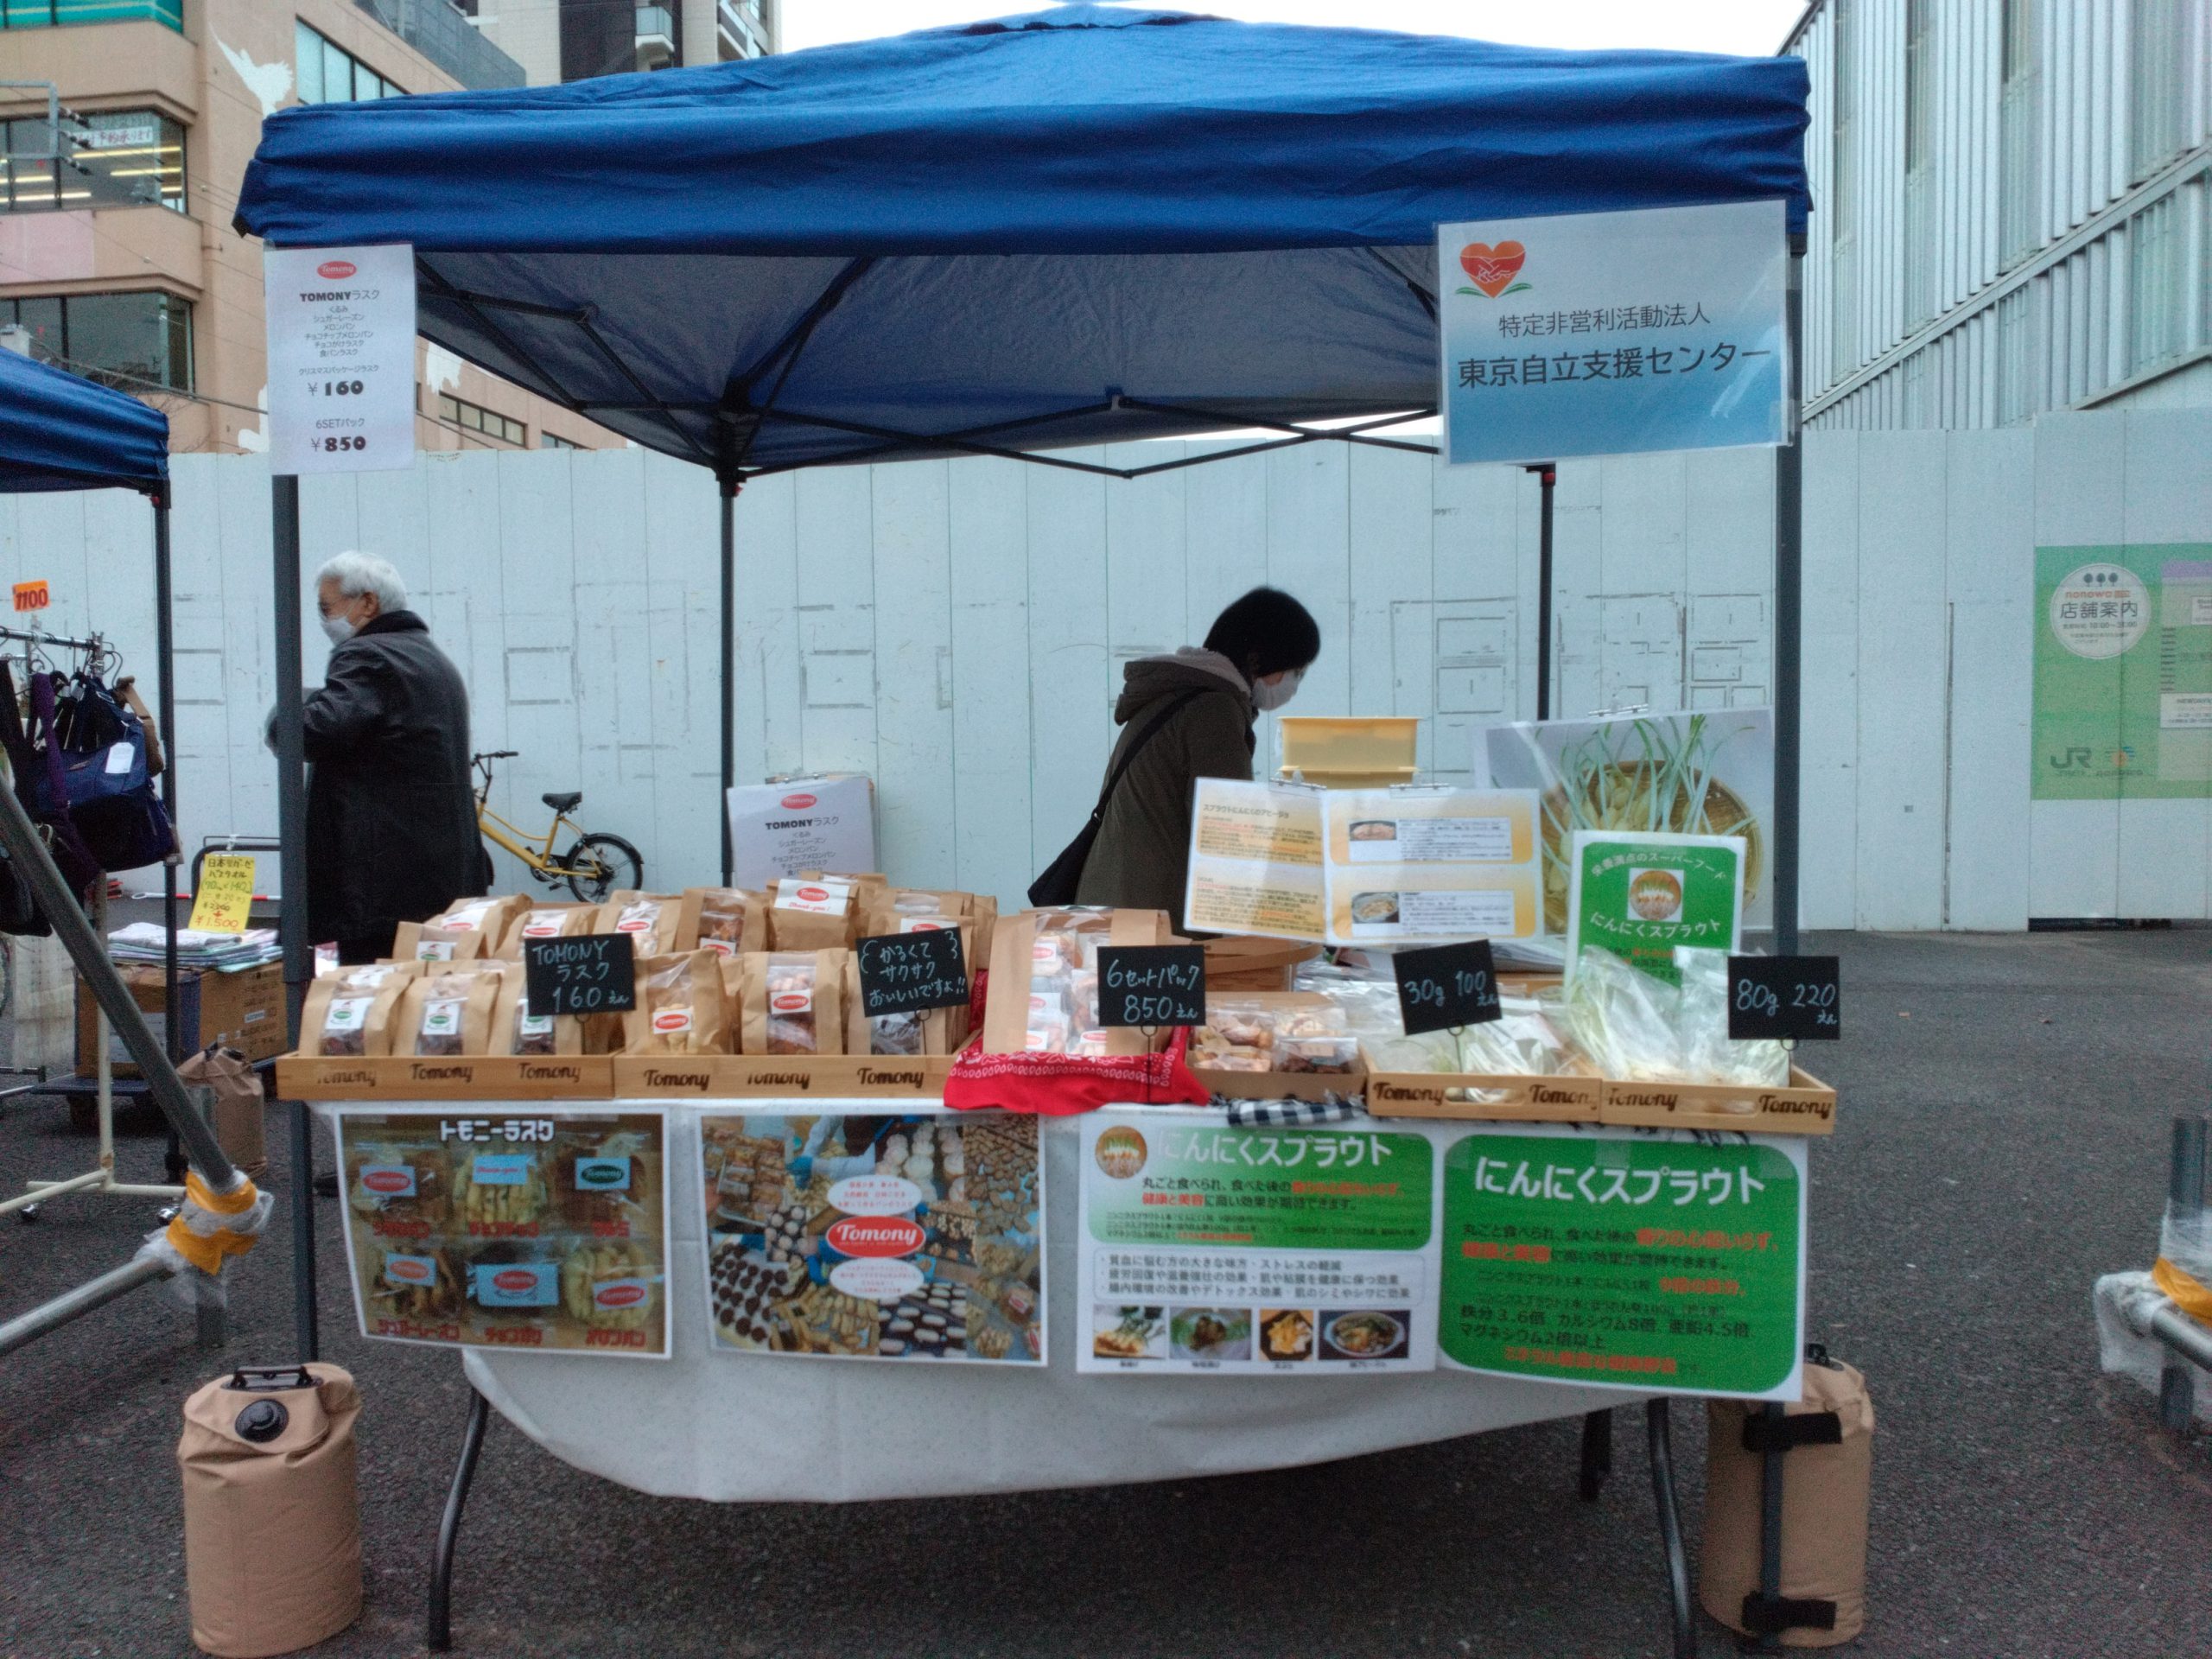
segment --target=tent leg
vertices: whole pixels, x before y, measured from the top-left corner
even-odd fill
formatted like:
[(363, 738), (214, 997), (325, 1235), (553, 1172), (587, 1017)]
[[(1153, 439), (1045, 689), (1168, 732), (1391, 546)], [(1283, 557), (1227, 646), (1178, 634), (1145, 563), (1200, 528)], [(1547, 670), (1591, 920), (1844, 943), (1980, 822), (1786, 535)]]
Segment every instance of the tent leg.
[(1794, 955), (1798, 950), (1801, 752), (1802, 645), (1802, 442), (1801, 434), (1803, 236), (1790, 237), (1787, 314), (1789, 348), (1785, 443), (1777, 451), (1775, 552), (1774, 849), (1772, 887), (1773, 950), (1777, 955)]
[(1677, 1659), (1696, 1659), (1697, 1645), (1688, 1562), (1674, 1478), (1669, 1397), (1660, 1395), (1647, 1402), (1647, 1435), (1654, 1496), (1668, 1574), (1672, 1617), (1673, 1648)]
[(472, 1386), (470, 1408), (466, 1424), (461, 1458), (454, 1472), (441, 1522), (432, 1567), (429, 1594), (426, 1642), (428, 1651), (439, 1654), (451, 1649), (450, 1595), (454, 1560), (463, 1511), (480, 1453), (490, 1413), (487, 1399)]
[(1610, 1408), (1588, 1412), (1583, 1419), (1580, 1440), (1580, 1461), (1578, 1492), (1582, 1502), (1596, 1502), (1611, 1467), (1613, 1414)]
[(720, 619), (721, 677), (719, 700), (720, 727), (721, 791), (715, 807), (721, 828), (721, 881), (726, 887), (733, 882), (734, 855), (728, 802), (734, 780), (734, 719), (733, 700), (735, 691), (734, 611), (734, 509), (739, 481), (725, 478), (720, 485)]
[[(303, 709), (299, 479), (280, 474), (271, 477), (273, 584), (281, 860), (279, 927), (286, 988), (288, 1047), (297, 1046), (301, 1007), (312, 971), (312, 952), (307, 928), (306, 810), (302, 721)], [(306, 1105), (291, 1102), (289, 1198), (290, 1202), (296, 1355), (302, 1363), (319, 1357), (312, 1183), (313, 1146)]]
[[(177, 823), (176, 779), (178, 756), (175, 718), (174, 664), (174, 606), (169, 509), (166, 495), (156, 499), (154, 508), (158, 685), (157, 719), (162, 741), (166, 745), (161, 788), (163, 806), (173, 829)], [(179, 868), (179, 852), (175, 849), (163, 865), (165, 1046), (172, 1061), (181, 1058), (178, 1025), (179, 976), (175, 881)]]
[(1557, 474), (1555, 462), (1524, 465), (1523, 471), (1536, 474), (1540, 481), (1540, 521), (1536, 720), (1541, 721), (1553, 718), (1553, 655), (1554, 561), (1554, 495)]

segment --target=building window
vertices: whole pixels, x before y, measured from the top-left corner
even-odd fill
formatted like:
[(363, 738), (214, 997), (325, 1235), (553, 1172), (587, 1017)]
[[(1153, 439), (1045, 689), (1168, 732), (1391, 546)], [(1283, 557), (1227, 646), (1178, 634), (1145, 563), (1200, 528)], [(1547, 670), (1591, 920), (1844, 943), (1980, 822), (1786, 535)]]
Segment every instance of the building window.
[(1834, 360), (1831, 380), (1841, 380), (1859, 361), (1856, 235), (1857, 202), (1857, 49), (1855, 7), (1847, 0), (1834, 0), (1832, 13), (1834, 139), (1831, 192), (1832, 348)]
[(2129, 296), (2129, 374), (2141, 372), (2179, 354), (2186, 347), (2185, 309), (2187, 286), (2183, 197), (2177, 193), (2168, 194), (2131, 219), (2128, 236)]
[(159, 291), (130, 293), (90, 294), (0, 300), (0, 322), (17, 322), (30, 334), (35, 354), (96, 379), (111, 376), (123, 390), (136, 391), (161, 388), (188, 392), (192, 389), (189, 302)]
[(182, 0), (0, 0), (0, 30), (132, 21), (155, 21), (181, 33)]
[(583, 446), (573, 441), (541, 429), (539, 444), (542, 449), (581, 449)]
[(2037, 197), (2039, 183), (2038, 0), (2001, 0), (2001, 81), (1999, 121), (1999, 228), (2000, 264), (2009, 267), (2034, 251), (2044, 239)]
[(384, 78), (306, 23), (296, 22), (296, 92), (302, 104), (362, 101), (404, 95), (404, 90)]
[(497, 441), (518, 447), (527, 444), (526, 429), (523, 423), (468, 402), (442, 393), (437, 399), (441, 420), (469, 432), (480, 433)]
[(184, 166), (184, 130), (179, 123), (153, 111), (126, 111), (61, 117), (59, 165), (53, 158), (56, 136), (43, 117), (0, 121), (0, 211), (161, 205), (181, 213), (187, 211)]
[(2202, 62), (2209, 43), (2191, 43), (2192, 13), (2200, 10), (2183, 0), (2134, 0), (2130, 13), (2129, 103), (2132, 177), (2143, 180), (2187, 146), (2190, 78), (2192, 67)]
[(2040, 410), (2035, 378), (2038, 367), (2034, 349), (2032, 295), (2030, 286), (2024, 284), (2000, 300), (1996, 308), (1998, 371), (1997, 423), (2003, 426), (2026, 420)]
[(1906, 0), (1905, 213), (1905, 271), (1908, 322), (1916, 325), (1934, 315), (1940, 305), (1942, 263), (1940, 256), (1939, 174), (1935, 161), (1939, 79), (1934, 0)]

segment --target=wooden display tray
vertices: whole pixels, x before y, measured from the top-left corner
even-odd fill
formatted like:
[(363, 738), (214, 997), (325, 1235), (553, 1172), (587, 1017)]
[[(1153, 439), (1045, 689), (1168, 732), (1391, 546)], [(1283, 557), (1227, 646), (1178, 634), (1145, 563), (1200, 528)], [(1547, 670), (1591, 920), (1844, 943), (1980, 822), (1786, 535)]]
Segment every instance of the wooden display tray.
[(942, 1100), (953, 1061), (952, 1056), (738, 1056), (716, 1054), (690, 1057), (616, 1056), (612, 1060), (613, 1092), (620, 1098), (715, 1099), (810, 1096)]
[(1321, 1101), (1331, 1096), (1356, 1099), (1365, 1094), (1370, 1082), (1363, 1067), (1356, 1065), (1353, 1071), (1337, 1072), (1266, 1072), (1217, 1070), (1190, 1066), (1192, 1076), (1214, 1095), (1230, 1099)]
[(604, 1056), (467, 1057), (437, 1058), (414, 1057), (327, 1058), (291, 1055), (276, 1060), (276, 1097), (317, 1101), (611, 1099), (614, 1091), (611, 1060)]
[[(1605, 1084), (1595, 1076), (1539, 1076), (1372, 1071), (1366, 1077), (1367, 1110), (1374, 1117), (1411, 1117), (1454, 1120), (1566, 1122), (1599, 1122)], [(1477, 1090), (1491, 1098), (1478, 1100), (1467, 1097)]]
[(1823, 1135), (1833, 1133), (1837, 1096), (1834, 1089), (1793, 1065), (1789, 1086), (1778, 1088), (1733, 1085), (1605, 1082), (1599, 1121), (1616, 1125), (1738, 1130), (1748, 1133)]

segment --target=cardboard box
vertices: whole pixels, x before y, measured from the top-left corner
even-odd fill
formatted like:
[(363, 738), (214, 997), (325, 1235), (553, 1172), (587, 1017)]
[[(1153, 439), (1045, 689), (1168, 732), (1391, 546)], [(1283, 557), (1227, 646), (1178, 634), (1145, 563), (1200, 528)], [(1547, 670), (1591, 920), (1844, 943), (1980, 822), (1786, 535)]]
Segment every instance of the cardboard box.
[[(219, 1041), (257, 1062), (283, 1054), (288, 1043), (283, 965), (273, 963), (237, 973), (180, 971), (178, 985), (179, 1054), (186, 1055)], [(158, 1042), (163, 1040), (164, 972), (159, 965), (134, 963), (118, 967)], [(92, 1075), (97, 1066), (97, 1007), (88, 989), (80, 980), (77, 987), (76, 1068), (81, 1075)], [(129, 1058), (119, 1037), (110, 1031), (110, 1052), (116, 1077), (137, 1077), (140, 1070)]]
[(277, 1060), (276, 1096), (281, 1098), (314, 1101), (560, 1100), (613, 1098), (612, 1062), (604, 1056), (467, 1056), (448, 1058), (392, 1056), (341, 1058), (288, 1055)]
[(854, 773), (779, 779), (755, 785), (734, 785), (728, 791), (726, 806), (730, 829), (734, 883), (741, 888), (764, 891), (779, 879), (814, 868), (841, 872), (873, 870), (876, 866), (873, 784), (868, 775)]
[(1738, 1085), (1605, 1082), (1599, 1121), (1610, 1124), (1736, 1130), (1756, 1134), (1828, 1135), (1833, 1132), (1837, 1098), (1834, 1090), (1794, 1065), (1788, 1087)]

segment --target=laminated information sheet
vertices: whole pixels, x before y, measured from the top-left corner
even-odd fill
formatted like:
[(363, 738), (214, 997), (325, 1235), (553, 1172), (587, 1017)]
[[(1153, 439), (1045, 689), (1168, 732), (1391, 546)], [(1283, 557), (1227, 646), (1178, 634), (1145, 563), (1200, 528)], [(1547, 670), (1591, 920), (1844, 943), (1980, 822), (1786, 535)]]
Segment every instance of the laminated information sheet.
[(775, 1108), (708, 1112), (701, 1120), (703, 1185), (708, 1209), (707, 1295), (715, 1348), (758, 1354), (917, 1362), (1001, 1362), (1041, 1365), (1046, 1338), (1042, 1233), (1044, 1206), (1036, 1117), (994, 1112), (798, 1116)]
[(450, 1107), (336, 1113), (348, 1261), (361, 1331), (369, 1338), (451, 1345), (507, 1347), (661, 1358), (669, 1356), (664, 1267), (669, 1254), (664, 1183), (666, 1117), (661, 1111)]
[(1433, 1141), (1421, 1127), (1394, 1133), (1344, 1127), (1250, 1130), (1188, 1116), (1100, 1111), (1081, 1120), (1078, 1370), (1147, 1375), (1197, 1372), (1296, 1375), (1433, 1370), (1438, 1306)]
[(1530, 1378), (1636, 1389), (1796, 1401), (1800, 1393), (1804, 1272), (1805, 1146), (1802, 1137), (1695, 1136), (1498, 1125), (1442, 1141), (1442, 1352), (1447, 1364)]
[(1194, 930), (1382, 947), (1483, 938), (1521, 938), (1538, 932), (1541, 923), (1535, 791), (1420, 787), (1326, 791), (1302, 785), (1200, 779), (1197, 785), (1184, 920)]
[(1681, 982), (1673, 952), (1678, 945), (1733, 951), (1740, 949), (1746, 841), (1739, 836), (1698, 836), (1618, 831), (1576, 831), (1572, 837), (1567, 976), (1573, 979), (1584, 948), (1599, 946), (1670, 985)]

